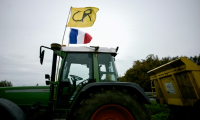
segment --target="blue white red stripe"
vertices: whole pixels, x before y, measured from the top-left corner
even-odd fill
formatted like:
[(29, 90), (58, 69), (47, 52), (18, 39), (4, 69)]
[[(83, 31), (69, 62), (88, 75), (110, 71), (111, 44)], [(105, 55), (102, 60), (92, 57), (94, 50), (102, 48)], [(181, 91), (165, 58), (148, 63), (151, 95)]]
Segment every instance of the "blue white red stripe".
[(69, 38), (70, 38), (69, 43), (72, 44), (84, 44), (91, 43), (89, 42), (93, 39), (92, 38), (89, 34), (84, 32), (77, 29), (71, 28), (71, 30)]

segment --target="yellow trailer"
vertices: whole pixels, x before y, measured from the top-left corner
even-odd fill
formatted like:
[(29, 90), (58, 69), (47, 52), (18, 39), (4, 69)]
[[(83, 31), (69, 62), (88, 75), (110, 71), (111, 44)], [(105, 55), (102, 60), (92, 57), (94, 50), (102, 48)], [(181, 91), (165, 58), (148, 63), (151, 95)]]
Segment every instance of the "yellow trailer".
[[(200, 109), (200, 65), (198, 65), (185, 57), (181, 57), (181, 58), (175, 60), (156, 68), (147, 72), (150, 74), (151, 85), (153, 96), (159, 104), (167, 104), (169, 107), (172, 112), (173, 110), (173, 116), (177, 116), (174, 114), (182, 114), (182, 116), (184, 116), (183, 114), (187, 115), (190, 119), (192, 113), (192, 117), (198, 108), (199, 111)], [(180, 118), (179, 116), (175, 119)]]

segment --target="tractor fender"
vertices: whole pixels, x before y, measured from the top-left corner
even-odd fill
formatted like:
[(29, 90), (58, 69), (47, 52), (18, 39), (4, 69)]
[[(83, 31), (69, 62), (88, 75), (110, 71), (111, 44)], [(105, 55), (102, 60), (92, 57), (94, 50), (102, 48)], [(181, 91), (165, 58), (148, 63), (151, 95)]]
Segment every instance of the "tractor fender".
[(24, 113), (19, 106), (12, 102), (6, 99), (0, 98), (0, 107), (1, 117), (4, 119), (19, 120), (26, 120), (26, 117)]
[(85, 85), (87, 86), (84, 86), (80, 92), (79, 96), (76, 97), (81, 97), (81, 95), (80, 94), (88, 94), (86, 93), (90, 92), (95, 89), (107, 87), (113, 87), (125, 89), (128, 91), (129, 91), (129, 93), (137, 96), (143, 103), (147, 104), (151, 104), (151, 101), (150, 100), (145, 93), (141, 87), (137, 84), (129, 82), (94, 82), (96, 83), (92, 83)]
[(71, 106), (70, 113), (73, 113), (77, 105), (83, 100), (86, 95), (92, 93), (92, 91), (103, 88), (110, 88), (114, 87), (116, 88), (125, 89), (127, 90), (129, 94), (134, 95), (136, 95), (139, 99), (141, 101), (146, 104), (151, 104), (151, 101), (150, 100), (145, 93), (141, 87), (137, 84), (129, 82), (97, 82), (99, 83), (95, 82), (94, 83), (90, 83), (84, 86), (81, 90), (77, 95), (74, 100)]

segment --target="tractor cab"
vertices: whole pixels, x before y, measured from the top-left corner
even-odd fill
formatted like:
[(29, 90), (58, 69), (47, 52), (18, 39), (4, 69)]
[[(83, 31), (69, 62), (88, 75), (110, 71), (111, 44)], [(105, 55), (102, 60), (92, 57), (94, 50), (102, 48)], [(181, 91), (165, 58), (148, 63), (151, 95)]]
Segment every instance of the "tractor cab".
[[(50, 49), (54, 50), (52, 68), (51, 81), (46, 81), (47, 85), (50, 84), (51, 91), (50, 96), (51, 96), (50, 101), (52, 100), (56, 100), (57, 101), (56, 108), (61, 109), (68, 108), (66, 107), (70, 105), (70, 102), (67, 103), (66, 101), (73, 101), (74, 98), (81, 88), (87, 84), (94, 82), (117, 82), (118, 80), (118, 76), (114, 61), (115, 61), (115, 57), (117, 53), (118, 48), (114, 48), (96, 47), (88, 47), (84, 46), (80, 47), (70, 47), (62, 46), (62, 47), (58, 44), (52, 44), (50, 48), (44, 46), (40, 46)], [(58, 76), (58, 81), (55, 81), (55, 76), (57, 60), (57, 56), (63, 57), (62, 58), (62, 59)], [(40, 47), (40, 55), (42, 60), (40, 61), (43, 61), (44, 52), (42, 52)], [(49, 77), (46, 78), (50, 78), (50, 75)], [(52, 90), (55, 89), (55, 91)]]
[[(76, 85), (82, 82), (88, 82), (86, 83), (94, 82), (117, 81), (118, 76), (117, 73), (116, 68), (114, 63), (114, 59), (112, 55), (111, 54), (101, 53), (97, 54), (89, 53), (66, 53), (66, 57), (63, 62), (63, 65), (61, 77), (60, 81), (68, 81), (72, 84), (76, 84)], [(98, 76), (94, 76), (94, 72), (98, 72), (99, 73)], [(97, 55), (97, 62), (96, 60), (95, 62), (93, 57), (96, 57)], [(96, 63), (95, 65), (92, 63)]]
[(91, 82), (104, 82), (111, 81), (109, 82), (118, 81), (118, 77), (116, 68), (114, 62), (114, 58), (116, 55), (116, 50), (113, 48), (107, 48), (91, 47), (87, 47), (83, 46), (81, 47), (62, 47), (61, 51), (65, 53), (65, 57), (62, 62), (61, 68), (60, 70), (61, 72), (60, 77), (61, 75), (60, 81), (69, 81), (71, 85), (76, 83), (76, 85), (77, 85), (82, 82), (90, 83)]

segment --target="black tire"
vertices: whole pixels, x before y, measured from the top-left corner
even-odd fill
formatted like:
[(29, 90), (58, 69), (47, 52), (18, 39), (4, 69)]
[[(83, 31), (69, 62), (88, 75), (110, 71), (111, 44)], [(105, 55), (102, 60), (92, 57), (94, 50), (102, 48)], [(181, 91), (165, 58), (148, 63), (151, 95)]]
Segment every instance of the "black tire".
[(194, 105), (192, 108), (191, 115), (190, 113), (190, 118), (192, 118), (192, 120), (198, 120), (199, 119), (200, 105), (200, 100), (198, 100)]
[(180, 106), (174, 105), (168, 105), (169, 109), (170, 109), (170, 113), (168, 117), (168, 120), (179, 120), (177, 119), (185, 120), (189, 120), (187, 119), (192, 120), (193, 120), (190, 116), (190, 111), (191, 113), (192, 109), (191, 107)]
[(140, 100), (138, 100), (137, 96), (133, 96), (129, 94), (128, 93), (126, 90), (122, 90), (113, 88), (114, 89), (104, 89), (98, 90), (94, 92), (89, 95), (83, 100), (82, 101), (73, 115), (73, 119), (76, 120), (90, 120), (95, 112), (104, 106), (111, 105), (115, 105), (120, 106), (124, 108), (131, 114), (134, 119), (135, 120), (150, 120), (150, 116), (143, 103), (140, 102)]
[(14, 103), (8, 100), (1, 98), (0, 99), (0, 108), (1, 120), (26, 120), (26, 117), (24, 113), (19, 106), (18, 106)]

